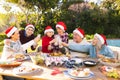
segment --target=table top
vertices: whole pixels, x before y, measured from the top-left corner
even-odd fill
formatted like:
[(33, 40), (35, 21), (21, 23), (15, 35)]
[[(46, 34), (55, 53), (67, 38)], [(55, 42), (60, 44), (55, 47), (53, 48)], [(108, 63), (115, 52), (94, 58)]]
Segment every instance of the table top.
[[(54, 70), (50, 68), (42, 65), (35, 65), (29, 60), (30, 61), (25, 61), (21, 64), (27, 65), (31, 65), (29, 66), (33, 65), (38, 67), (44, 70), (43, 71), (42, 73), (38, 73), (32, 76), (22, 76), (14, 74), (13, 71), (14, 68), (13, 67), (5, 68), (0, 67), (0, 74), (3, 75), (13, 76), (18, 77), (30, 79), (43, 80), (73, 80), (68, 76), (63, 74), (63, 73), (55, 75), (51, 75), (52, 71)], [(118, 80), (120, 79), (115, 79), (106, 77), (98, 68), (100, 68), (98, 67), (102, 65), (101, 64), (97, 64), (99, 65), (92, 67), (88, 67), (86, 68), (91, 68), (90, 69), (94, 74), (94, 76), (88, 80)], [(61, 67), (58, 68), (61, 70), (65, 70), (65, 68)], [(118, 67), (119, 71), (120, 69), (119, 70), (120, 67)], [(87, 67), (83, 66), (85, 68)]]

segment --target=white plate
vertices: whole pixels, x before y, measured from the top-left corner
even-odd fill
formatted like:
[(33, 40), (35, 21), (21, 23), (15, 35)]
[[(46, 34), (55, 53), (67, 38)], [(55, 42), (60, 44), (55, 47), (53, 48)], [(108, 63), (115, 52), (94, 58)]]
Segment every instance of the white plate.
[[(43, 72), (43, 69), (38, 68), (34, 67), (25, 66), (21, 66), (13, 69), (13, 73), (17, 75), (28, 75), (26, 76), (30, 75), (34, 75), (38, 73), (39, 73), (39, 74)], [(31, 69), (35, 68), (34, 69), (34, 70)], [(24, 71), (24, 69), (25, 69), (25, 70)]]
[(116, 63), (107, 62), (103, 62), (100, 58), (99, 62), (100, 60), (100, 64), (101, 63), (107, 66), (115, 67), (120, 66), (120, 62)]
[(73, 79), (77, 79), (80, 80), (81, 79), (82, 80), (91, 78), (95, 75), (94, 74), (93, 72), (89, 72), (91, 73), (87, 76), (83, 77), (72, 76), (70, 73), (71, 69), (69, 69), (63, 73), (65, 73), (65, 74), (69, 76), (69, 77)]

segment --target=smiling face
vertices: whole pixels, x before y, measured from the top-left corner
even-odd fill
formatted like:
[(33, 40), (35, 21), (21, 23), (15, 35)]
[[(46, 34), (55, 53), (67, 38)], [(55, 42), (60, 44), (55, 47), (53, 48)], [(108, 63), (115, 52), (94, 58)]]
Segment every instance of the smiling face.
[(58, 34), (61, 35), (65, 32), (60, 28), (58, 26), (56, 29)]
[(73, 41), (77, 42), (75, 43), (80, 43), (83, 39), (79, 36), (80, 35), (75, 32), (73, 32)]
[(96, 45), (98, 41), (98, 39), (95, 35), (94, 38), (92, 42), (92, 45)]
[(20, 35), (18, 30), (17, 30), (12, 34), (11, 39), (14, 40), (19, 40), (20, 36), (19, 38)]
[(54, 34), (54, 32), (52, 31), (50, 31), (45, 34), (49, 37), (52, 37)]
[(92, 45), (97, 47), (97, 48), (101, 49), (102, 45), (103, 45), (97, 36), (94, 36), (94, 38), (92, 42)]
[(26, 34), (27, 36), (31, 36), (34, 32), (34, 29), (30, 27), (31, 28), (27, 28), (26, 30)]

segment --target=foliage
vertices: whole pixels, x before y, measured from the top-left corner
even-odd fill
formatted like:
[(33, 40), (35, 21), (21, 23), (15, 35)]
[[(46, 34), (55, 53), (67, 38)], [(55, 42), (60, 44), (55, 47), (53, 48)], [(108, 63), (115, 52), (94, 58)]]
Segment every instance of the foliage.
[(0, 42), (4, 40), (6, 37), (6, 36), (4, 33), (0, 33)]
[(94, 38), (94, 35), (85, 35), (85, 38), (88, 40), (90, 40)]
[[(93, 3), (84, 3), (83, 0), (62, 0), (62, 2), (61, 2), (58, 0), (6, 0), (13, 3), (15, 3), (20, 7), (23, 12), (23, 13), (12, 14), (14, 15), (16, 19), (15, 23), (8, 23), (7, 20), (5, 21), (4, 22), (10, 25), (13, 24), (21, 28), (24, 28), (27, 23), (31, 23), (35, 25), (36, 27), (35, 35), (36, 34), (40, 33), (43, 34), (44, 32), (43, 33), (45, 26), (50, 25), (55, 29), (55, 26), (58, 21), (63, 21), (66, 23), (67, 27), (67, 31), (68, 33), (73, 33), (72, 32), (75, 28), (80, 27), (84, 29), (86, 34), (89, 34), (102, 33), (106, 35), (108, 35), (109, 39), (111, 37), (115, 37), (120, 38), (120, 35), (118, 35), (120, 32), (120, 23), (119, 25), (120, 19), (120, 4), (119, 6), (120, 0), (104, 0), (101, 5), (97, 5)], [(90, 8), (84, 8), (84, 6), (82, 11), (80, 11), (78, 10), (77, 12), (69, 9), (70, 5), (75, 4), (80, 4), (82, 3), (86, 4), (90, 6)], [(6, 18), (9, 20), (11, 17)], [(88, 38), (88, 39), (92, 37), (87, 36)], [(73, 36), (70, 34), (70, 38)], [(11, 13), (10, 16), (12, 16)]]

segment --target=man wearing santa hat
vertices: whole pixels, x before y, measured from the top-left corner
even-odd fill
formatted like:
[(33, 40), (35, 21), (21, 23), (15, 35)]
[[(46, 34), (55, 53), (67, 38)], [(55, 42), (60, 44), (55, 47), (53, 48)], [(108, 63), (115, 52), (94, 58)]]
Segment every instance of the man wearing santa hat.
[[(73, 40), (71, 40), (70, 39), (69, 44), (74, 44), (85, 45), (90, 44), (85, 38), (85, 34), (83, 29), (79, 28), (76, 28), (73, 32)], [(72, 50), (70, 50), (71, 56), (75, 56), (86, 57), (88, 56), (87, 53), (83, 53)]]
[(105, 56), (106, 57), (115, 58), (115, 54), (113, 52), (107, 45), (106, 41), (106, 37), (104, 35), (100, 34), (97, 34), (97, 32), (94, 36), (94, 38), (92, 42), (93, 43), (89, 45), (85, 45), (73, 44), (67, 44), (63, 43), (63, 45), (69, 47), (67, 48), (71, 49), (75, 51), (84, 52), (88, 52), (90, 57), (93, 58), (100, 57), (104, 57)]
[[(27, 24), (27, 27), (26, 25), (25, 30), (21, 30), (19, 31), (20, 35), (20, 40), (21, 44), (24, 44), (28, 42), (36, 37), (34, 34), (35, 28), (32, 24)], [(37, 44), (35, 44), (31, 46), (31, 50), (35, 50), (37, 46)], [(26, 52), (27, 52), (27, 51), (26, 50)]]
[(36, 44), (40, 39), (40, 37), (37, 37), (30, 41), (22, 45), (20, 41), (20, 36), (19, 31), (16, 27), (12, 26), (8, 28), (5, 32), (8, 38), (9, 39), (5, 39), (4, 41), (4, 45), (3, 52), (1, 58), (1, 59), (5, 60), (11, 58), (15, 57), (14, 56), (14, 54), (20, 53), (24, 53), (24, 51), (34, 44)]
[(90, 44), (90, 43), (86, 41), (85, 37), (85, 33), (83, 29), (79, 28), (78, 28), (74, 30), (73, 33), (73, 43), (81, 44), (82, 45), (86, 44)]

